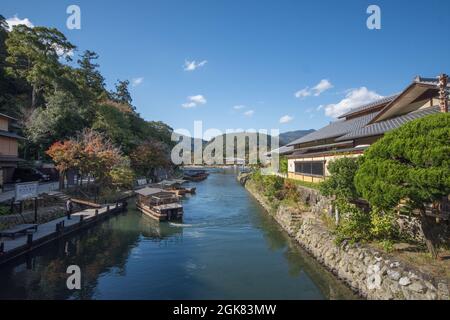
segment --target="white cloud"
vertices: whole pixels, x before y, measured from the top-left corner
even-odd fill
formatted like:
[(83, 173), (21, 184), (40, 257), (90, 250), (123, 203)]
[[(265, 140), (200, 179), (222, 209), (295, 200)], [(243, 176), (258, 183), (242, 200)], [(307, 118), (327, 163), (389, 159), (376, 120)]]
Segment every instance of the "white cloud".
[(233, 106), (234, 111), (235, 110), (238, 110), (246, 108), (246, 106), (244, 105), (237, 105)]
[(191, 61), (187, 60), (185, 60), (185, 62), (183, 66), (184, 71), (192, 71), (196, 70), (196, 69), (204, 66), (207, 64), (207, 60), (203, 60), (203, 61), (197, 63), (195, 60)]
[(143, 77), (139, 77), (137, 78), (133, 78), (132, 81), (132, 86), (135, 87), (136, 87), (143, 83), (144, 79)]
[(194, 96), (190, 96), (186, 99), (188, 100), (187, 102), (182, 104), (182, 107), (185, 108), (193, 108), (199, 105), (202, 105), (207, 103), (207, 102), (206, 98), (202, 95), (196, 95)]
[(249, 110), (245, 112), (244, 111), (244, 115), (249, 117), (253, 116), (255, 112), (253, 111), (255, 110)]
[(290, 122), (294, 119), (292, 116), (286, 115), (282, 117), (281, 117), (279, 121), (282, 125), (283, 124)]
[(183, 102), (182, 107), (187, 109), (189, 108), (193, 108), (197, 106), (194, 102), (187, 102), (189, 103), (184, 103)]
[(25, 25), (31, 28), (35, 27), (34, 26), (31, 21), (27, 18), (21, 19), (16, 15), (14, 15), (14, 17), (6, 19), (6, 22), (8, 26), (8, 30), (11, 31), (12, 31), (13, 27), (17, 25)]
[(324, 105), (319, 105), (316, 109), (316, 111), (319, 111), (324, 108)]
[(318, 96), (322, 93), (329, 89), (333, 88), (333, 86), (330, 81), (326, 79), (322, 79), (313, 89), (314, 92), (314, 96)]
[(324, 92), (334, 87), (330, 81), (326, 79), (322, 79), (318, 84), (313, 87), (314, 88), (307, 87), (298, 91), (293, 95), (298, 98), (302, 98), (313, 95), (315, 96), (319, 96)]
[(194, 96), (190, 96), (188, 99), (193, 102), (197, 104), (206, 104), (207, 101), (206, 100), (203, 95), (196, 95)]
[(311, 95), (311, 93), (309, 89), (309, 87), (307, 87), (303, 89), (298, 91), (295, 93), (295, 97), (300, 98), (306, 97)]
[(374, 92), (369, 90), (365, 87), (361, 87), (359, 88), (350, 90), (346, 95), (344, 99), (339, 102), (335, 104), (329, 104), (324, 107), (326, 115), (332, 117), (337, 117), (342, 114), (352, 109), (374, 101), (384, 97)]

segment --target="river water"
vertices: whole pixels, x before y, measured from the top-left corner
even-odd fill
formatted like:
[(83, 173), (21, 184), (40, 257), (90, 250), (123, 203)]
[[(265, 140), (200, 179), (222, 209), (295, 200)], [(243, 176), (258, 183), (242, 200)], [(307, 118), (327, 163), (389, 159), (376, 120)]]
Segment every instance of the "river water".
[[(90, 229), (69, 238), (41, 248), (29, 256), (14, 261), (0, 268), (0, 299), (356, 299), (352, 293), (291, 240), (252, 197), (236, 180), (236, 172), (228, 170), (213, 170), (207, 181), (191, 184), (197, 186), (197, 194), (184, 199), (184, 220), (182, 224), (158, 223), (136, 211), (131, 203), (128, 212), (114, 217)], [(78, 265), (81, 270), (82, 290), (68, 290), (66, 284), (68, 265)]]

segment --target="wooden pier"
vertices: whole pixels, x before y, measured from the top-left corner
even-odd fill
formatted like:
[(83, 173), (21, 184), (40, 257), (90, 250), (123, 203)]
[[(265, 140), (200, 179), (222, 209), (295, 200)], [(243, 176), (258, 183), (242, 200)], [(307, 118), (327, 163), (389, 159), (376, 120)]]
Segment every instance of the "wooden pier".
[(125, 211), (128, 204), (124, 201), (111, 205), (105, 205), (97, 209), (93, 208), (74, 213), (69, 217), (62, 217), (40, 225), (35, 232), (28, 232), (21, 236), (16, 237), (12, 239), (4, 239), (0, 240), (0, 265), (4, 263), (36, 249), (46, 244), (88, 227), (111, 216), (116, 213)]

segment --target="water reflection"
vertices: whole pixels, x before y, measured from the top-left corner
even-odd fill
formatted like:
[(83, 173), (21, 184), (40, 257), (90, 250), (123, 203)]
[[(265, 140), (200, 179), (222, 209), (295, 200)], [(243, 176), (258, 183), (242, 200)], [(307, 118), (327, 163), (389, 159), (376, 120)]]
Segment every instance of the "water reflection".
[[(218, 171), (197, 186), (197, 195), (184, 199), (185, 215), (184, 224), (159, 223), (141, 214), (130, 205), (129, 212), (112, 218), (95, 227), (63, 241), (46, 246), (30, 255), (0, 268), (0, 299), (208, 299), (335, 299), (354, 298), (353, 294), (296, 245), (236, 182), (234, 175), (224, 171)], [(66, 267), (73, 264), (80, 266), (82, 273), (82, 291), (69, 291), (66, 287)]]

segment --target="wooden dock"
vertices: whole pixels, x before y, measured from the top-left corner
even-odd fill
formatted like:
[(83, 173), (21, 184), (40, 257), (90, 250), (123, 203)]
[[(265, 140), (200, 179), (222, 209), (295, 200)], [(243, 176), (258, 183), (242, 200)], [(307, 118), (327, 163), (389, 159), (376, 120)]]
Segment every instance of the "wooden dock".
[(125, 211), (128, 204), (124, 201), (113, 205), (105, 205), (97, 209), (92, 208), (77, 212), (72, 214), (70, 220), (66, 217), (62, 217), (40, 225), (35, 232), (30, 232), (24, 235), (16, 237), (15, 239), (4, 239), (0, 240), (0, 265), (4, 263), (36, 249), (52, 241), (54, 241), (75, 232), (91, 226), (96, 223), (105, 219), (116, 213)]

